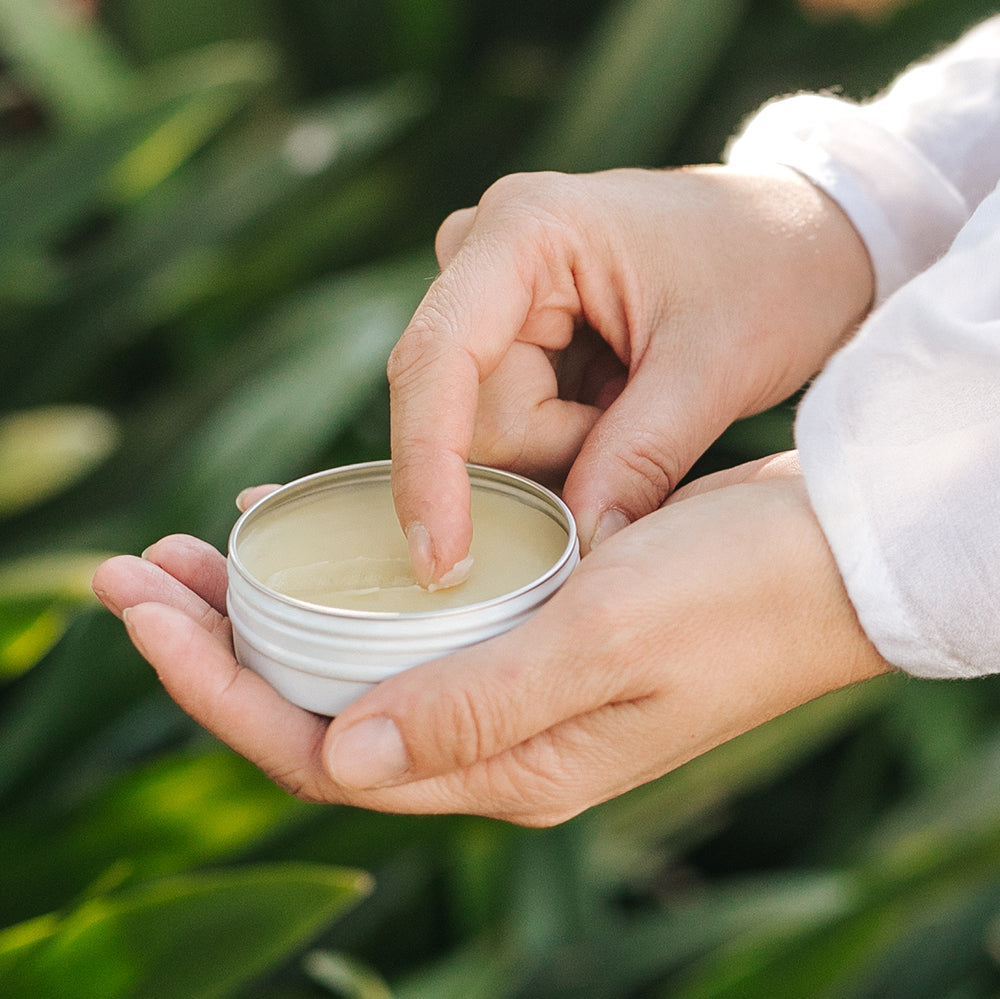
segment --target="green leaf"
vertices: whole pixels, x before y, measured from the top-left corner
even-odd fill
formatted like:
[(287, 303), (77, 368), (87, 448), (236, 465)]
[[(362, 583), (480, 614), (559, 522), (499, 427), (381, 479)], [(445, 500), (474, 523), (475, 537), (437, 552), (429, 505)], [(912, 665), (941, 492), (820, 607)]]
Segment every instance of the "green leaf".
[(0, 236), (0, 260), (26, 253), (26, 248), (70, 233), (73, 228), (117, 199), (133, 197), (160, 181), (196, 150), (219, 125), (243, 106), (272, 74), (274, 63), (269, 49), (258, 45), (239, 45), (233, 43), (189, 55), (151, 73), (119, 106), (115, 115), (73, 135), (56, 134), (31, 141), (5, 162), (0, 177), (0, 216), (5, 220)]
[[(83, 406), (47, 406), (19, 412), (0, 417), (0, 518), (38, 503), (68, 488), (106, 459), (117, 446), (119, 439), (117, 423), (111, 415), (99, 409)], [(10, 577), (0, 571), (0, 596), (4, 593), (4, 583), (10, 584)]]
[(0, 0), (0, 50), (6, 54), (25, 86), (41, 99), (50, 113), (64, 125), (77, 128), (88, 125), (114, 114), (128, 95), (133, 79), (132, 71), (103, 34), (67, 3), (54, 0)]
[(392, 43), (391, 58), (395, 64), (417, 69), (441, 72), (461, 51), (463, 32), (473, 14), (473, 7), (461, 0), (391, 0), (384, 18), (387, 22), (386, 41)]
[[(798, 870), (754, 877), (719, 878), (670, 891), (655, 908), (631, 912), (610, 907), (596, 914), (588, 935), (577, 947), (550, 951), (548, 959), (541, 955), (532, 994), (542, 996), (573, 996), (582, 999), (603, 999), (653, 993), (640, 988), (691, 965), (729, 954), (734, 941), (752, 951), (755, 941), (787, 938), (830, 923), (855, 909), (859, 895), (859, 881), (847, 874)], [(807, 995), (795, 992), (773, 993), (777, 995)]]
[(97, 603), (89, 584), (96, 569), (111, 553), (105, 552), (78, 552), (57, 551), (36, 554), (0, 563), (0, 679), (8, 680), (20, 675), (37, 663), (61, 638), (78, 612)]
[(276, 71), (275, 54), (261, 43), (222, 42), (184, 55), (154, 67), (143, 81), (144, 101), (154, 107), (177, 97), (185, 99), (175, 112), (130, 151), (114, 168), (109, 179), (112, 191), (123, 201), (135, 199), (167, 178), (198, 149), (265, 83), (273, 79)]
[[(314, 814), (314, 809), (280, 789), (255, 767), (223, 747), (210, 743), (207, 750), (188, 750), (159, 757), (129, 772), (111, 774), (78, 752), (69, 765), (78, 764), (63, 780), (78, 795), (91, 780), (97, 784), (97, 793), (53, 822), (51, 815), (11, 814), (0, 828), (0, 848), (7, 855), (23, 858), (5, 877), (4, 897), (0, 902), (0, 919), (21, 918), (84, 892), (90, 884), (101, 881), (109, 871), (118, 871), (122, 881), (134, 882), (172, 875), (237, 856), (274, 839)], [(152, 728), (157, 723), (148, 710), (124, 715), (105, 736), (102, 754), (118, 764), (136, 751), (134, 727)]]
[(360, 405), (385, 381), (385, 362), (436, 268), (426, 254), (420, 255), (324, 283), (290, 301), (260, 326), (267, 341), (288, 345), (285, 359), (278, 359), (235, 389), (197, 431), (179, 462), (167, 471), (176, 514), (194, 532), (215, 534), (231, 522), (233, 496), (248, 484), (285, 479), (309, 471), (308, 465), (354, 418)]
[(608, 14), (577, 58), (575, 71), (570, 73), (557, 102), (555, 117), (535, 146), (528, 163), (536, 168), (587, 171), (627, 165), (646, 166), (659, 165), (666, 143), (687, 115), (738, 25), (746, 0), (622, 0), (608, 8)]
[(733, 454), (740, 460), (751, 460), (795, 448), (793, 428), (795, 408), (783, 404), (753, 416), (735, 422), (721, 435), (715, 445), (716, 449)]
[(60, 267), (44, 253), (8, 247), (5, 251), (5, 256), (0, 261), (0, 304), (7, 307), (42, 306), (50, 299), (56, 297), (61, 293), (64, 276)]
[(315, 951), (305, 956), (304, 969), (312, 980), (333, 994), (344, 999), (394, 999), (385, 980), (371, 968), (347, 955), (326, 951)]
[(519, 993), (525, 971), (504, 941), (485, 936), (470, 941), (451, 954), (408, 975), (393, 987), (395, 999), (511, 999)]
[(765, 920), (709, 957), (693, 973), (685, 987), (670, 989), (670, 999), (762, 999), (776, 995), (815, 996), (827, 999), (848, 995), (848, 986), (868, 973), (889, 950), (901, 947), (936, 921), (952, 921), (960, 911), (982, 908), (984, 893), (992, 893), (994, 907), (1000, 886), (1000, 744), (995, 739), (972, 759), (954, 769), (940, 784), (917, 799), (909, 799), (870, 836), (861, 858), (843, 873), (858, 888), (850, 905), (830, 919), (791, 928), (770, 926)]
[(41, 665), (11, 687), (0, 701), (0, 729), (4, 733), (0, 767), (0, 800), (9, 800), (16, 788), (29, 795), (44, 786), (79, 752), (82, 745), (137, 698), (157, 688), (154, 674), (144, 667), (125, 636), (120, 623), (107, 612), (80, 615)]
[(819, 698), (740, 736), (695, 759), (665, 777), (601, 806), (594, 815), (602, 830), (597, 866), (621, 875), (624, 866), (639, 864), (653, 846), (705, 826), (706, 820), (728, 802), (774, 781), (884, 704), (891, 695), (898, 677), (884, 677)]
[(268, 16), (273, 14), (266, 0), (173, 0), (168, 4), (147, 0), (116, 0), (102, 4), (101, 16), (127, 44), (129, 51), (145, 62), (154, 62), (164, 57), (224, 40), (260, 38), (266, 35), (269, 27), (274, 28)]
[(3, 605), (0, 609), (0, 681), (8, 681), (21, 675), (33, 666), (52, 648), (65, 632), (69, 624), (68, 615), (59, 608), (47, 605), (40, 607), (29, 603), (25, 606)]
[[(10, 387), (16, 398), (27, 399), (74, 390), (82, 374), (95, 370), (109, 350), (134, 342), (156, 324), (173, 322), (195, 307), (217, 302), (222, 312), (237, 311), (241, 327), (251, 305), (260, 298), (273, 309), (277, 293), (314, 271), (316, 256), (332, 245), (350, 250), (360, 233), (382, 221), (387, 192), (370, 162), (427, 110), (427, 90), (410, 79), (360, 93), (337, 96), (294, 114), (271, 116), (252, 132), (228, 137), (120, 216), (106, 236), (92, 241), (85, 259), (76, 261), (75, 282), (62, 314), (46, 320), (45, 336), (59, 346), (39, 353), (27, 341), (21, 349), (37, 354), (27, 376)], [(175, 166), (190, 144), (168, 124), (138, 147), (127, 168), (115, 170), (120, 189), (136, 192)], [(189, 338), (199, 358), (214, 346), (200, 321)], [(241, 47), (227, 46), (220, 52), (234, 63), (227, 75), (239, 77)], [(205, 111), (204, 127), (216, 124), (216, 105), (197, 105), (195, 118)], [(178, 113), (178, 120), (192, 142), (201, 126)], [(208, 79), (211, 72), (191, 55), (193, 76)], [(180, 354), (186, 341), (179, 330), (174, 335), (174, 350)], [(360, 179), (368, 185), (352, 184), (362, 164), (369, 164)], [(62, 329), (72, 323), (74, 337), (67, 339)], [(214, 70), (220, 84), (227, 74)]]
[[(131, 312), (168, 319), (178, 308), (200, 298), (223, 295), (231, 289), (219, 279), (233, 283), (243, 277), (244, 260), (228, 260), (236, 237), (252, 238), (254, 252), (268, 256), (264, 263), (273, 266), (273, 232), (259, 232), (259, 226), (284, 224), (289, 214), (300, 227), (315, 226), (316, 204), (308, 203), (308, 216), (297, 219), (293, 197), (323, 177), (340, 176), (373, 158), (427, 110), (427, 90), (410, 79), (365, 92), (338, 96), (303, 110), (261, 122), (254, 134), (242, 134), (219, 147), (182, 178), (183, 182), (168, 186), (124, 219), (88, 262), (88, 280), (116, 298), (133, 297)], [(120, 173), (126, 186), (140, 183), (146, 171), (137, 154), (131, 179), (123, 168)], [(337, 219), (322, 218), (328, 241), (338, 232)], [(266, 271), (249, 280), (273, 280)], [(143, 246), (142, 258), (136, 259), (135, 246)], [(371, 216), (374, 205), (361, 206)]]
[(112, 554), (108, 552), (78, 552), (56, 551), (48, 553), (39, 553), (0, 563), (0, 610), (6, 602), (40, 601), (90, 604), (95, 600), (89, 583), (98, 565)]
[(287, 863), (173, 877), (84, 902), (61, 918), (49, 917), (0, 932), (0, 972), (6, 999), (54, 999), (71, 994), (76, 999), (224, 999), (298, 951), (315, 934), (369, 892), (371, 883), (366, 875), (329, 866)]

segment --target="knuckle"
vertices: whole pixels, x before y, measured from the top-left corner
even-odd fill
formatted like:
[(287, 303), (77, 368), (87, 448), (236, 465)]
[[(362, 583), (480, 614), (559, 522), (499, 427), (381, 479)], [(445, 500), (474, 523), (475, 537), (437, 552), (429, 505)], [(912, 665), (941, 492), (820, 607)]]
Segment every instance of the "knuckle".
[(486, 794), (480, 798), (489, 802), (489, 816), (529, 828), (549, 828), (563, 823), (580, 813), (586, 807), (587, 801), (578, 801), (574, 785), (566, 783), (566, 771), (553, 740), (543, 734), (488, 761), (485, 767)]
[(546, 172), (515, 172), (503, 176), (494, 181), (483, 194), (480, 200), (480, 207), (490, 209), (505, 206), (527, 200), (534, 200), (540, 188), (545, 186), (552, 175)]
[(495, 742), (495, 720), (488, 699), (478, 698), (469, 690), (460, 688), (451, 691), (443, 706), (442, 724), (437, 727), (438, 749), (442, 756), (449, 759), (452, 764), (461, 768), (468, 768), (490, 756)]
[(432, 317), (427, 315), (422, 308), (415, 316), (390, 353), (387, 361), (386, 372), (389, 383), (393, 385), (422, 370), (438, 348), (441, 337), (434, 325)]
[(646, 511), (657, 509), (676, 486), (680, 477), (674, 450), (668, 440), (662, 435), (647, 431), (634, 431), (619, 450), (616, 456), (617, 462), (631, 482), (630, 488), (637, 493), (637, 499)]
[(454, 254), (457, 248), (468, 232), (474, 220), (476, 209), (472, 208), (464, 208), (455, 211), (448, 215), (439, 226), (435, 239), (435, 252), (440, 266), (444, 267)]
[(303, 758), (292, 761), (284, 760), (274, 754), (259, 761), (259, 766), (277, 786), (290, 795), (306, 803), (329, 803), (336, 800), (336, 795), (332, 793), (329, 778), (325, 771), (322, 756), (322, 748), (326, 732), (325, 727), (319, 726)]
[(552, 171), (510, 174), (494, 182), (481, 197), (480, 206), (485, 216), (494, 216), (532, 242), (546, 243), (553, 242), (549, 234), (554, 230), (563, 231), (576, 214), (574, 210), (578, 197), (579, 181), (565, 174)]
[(261, 768), (277, 786), (291, 796), (307, 803), (320, 803), (327, 800), (320, 792), (310, 774), (300, 767), (281, 767), (270, 764), (266, 761), (261, 764)]

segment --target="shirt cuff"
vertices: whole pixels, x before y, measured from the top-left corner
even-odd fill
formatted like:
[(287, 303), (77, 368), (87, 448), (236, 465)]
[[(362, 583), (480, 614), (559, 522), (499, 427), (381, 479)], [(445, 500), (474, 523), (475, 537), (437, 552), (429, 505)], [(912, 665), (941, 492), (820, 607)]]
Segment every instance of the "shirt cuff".
[(971, 211), (959, 191), (911, 143), (881, 126), (864, 106), (829, 96), (808, 94), (777, 100), (765, 106), (727, 148), (726, 159), (733, 166), (745, 169), (780, 163), (802, 174), (836, 201), (854, 225), (870, 253), (876, 284), (876, 304), (881, 303), (908, 281), (928, 267), (945, 252)]

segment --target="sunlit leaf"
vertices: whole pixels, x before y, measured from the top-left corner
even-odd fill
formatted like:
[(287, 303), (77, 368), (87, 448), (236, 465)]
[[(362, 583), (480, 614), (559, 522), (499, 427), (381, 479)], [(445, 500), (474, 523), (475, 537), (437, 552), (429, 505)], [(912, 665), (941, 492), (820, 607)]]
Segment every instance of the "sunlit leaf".
[[(313, 816), (313, 809), (280, 789), (254, 767), (228, 750), (210, 744), (207, 749), (164, 755), (143, 766), (105, 780), (90, 797), (57, 824), (36, 821), (29, 815), (0, 827), (0, 846), (6, 853), (23, 857), (17, 868), (5, 874), (5, 896), (0, 902), (0, 913), (25, 914), (38, 911), (38, 904), (56, 905), (61, 899), (50, 897), (46, 879), (61, 885), (72, 896), (94, 892), (90, 886), (107, 880), (112, 872), (121, 883), (171, 875), (234, 856), (267, 842)], [(138, 712), (122, 720), (120, 738), (107, 748), (121, 756), (130, 753), (127, 724), (152, 726), (150, 714)], [(83, 783), (76, 775), (74, 788)]]
[(52, 648), (65, 632), (69, 622), (69, 616), (63, 608), (47, 605), (40, 608), (31, 605), (23, 610), (3, 603), (0, 607), (0, 681), (9, 680), (21, 675), (38, 662)]
[(7, 515), (42, 501), (67, 488), (103, 461), (117, 446), (119, 437), (117, 423), (110, 414), (92, 407), (76, 406), (48, 406), (14, 413), (0, 418), (0, 516)]
[(96, 568), (112, 553), (53, 551), (0, 562), (0, 679), (11, 679), (22, 674), (43, 658), (61, 638), (79, 610), (97, 604), (90, 583)]
[(116, 197), (125, 201), (137, 198), (169, 176), (211, 137), (260, 85), (271, 79), (276, 67), (273, 51), (261, 44), (227, 42), (218, 44), (181, 56), (154, 68), (141, 83), (146, 102), (155, 105), (169, 99), (172, 94), (192, 96), (128, 152), (109, 174), (108, 183)]
[[(42, 669), (34, 669), (0, 699), (0, 729), (4, 734), (0, 766), (0, 802), (9, 801), (13, 790), (23, 785), (28, 791), (49, 785), (55, 775), (72, 762), (89, 739), (156, 686), (155, 674), (144, 668), (128, 642), (120, 623), (107, 612), (78, 615), (64, 636), (47, 655)], [(47, 775), (40, 781), (31, 780), (41, 773)]]
[[(383, 223), (381, 213), (391, 193), (377, 171), (359, 171), (426, 113), (429, 93), (418, 81), (398, 80), (390, 84), (320, 102), (297, 113), (270, 117), (253, 132), (219, 144), (187, 169), (150, 192), (105, 235), (96, 240), (86, 260), (77, 263), (75, 295), (48, 335), (52, 348), (36, 351), (27, 375), (10, 387), (18, 399), (71, 390), (111, 352), (138, 340), (158, 323), (174, 322), (204, 302), (217, 302), (221, 311), (247, 309), (247, 301), (265, 300), (268, 311), (276, 306), (275, 292), (293, 284), (297, 275), (313, 272), (315, 254), (350, 245)], [(232, 109), (235, 92), (223, 87), (225, 80), (252, 73), (247, 47), (224, 46), (218, 54), (220, 64), (233, 63), (228, 72), (211, 72), (191, 56), (193, 78), (221, 88), (182, 108), (136, 147), (134, 159), (127, 155), (114, 170), (119, 197), (131, 197), (169, 172)], [(212, 346), (200, 325), (190, 338), (200, 354)], [(175, 337), (178, 352), (187, 338)], [(64, 335), (62, 326), (72, 328), (72, 338)], [(191, 109), (194, 119), (185, 118), (184, 107)]]
[(145, 999), (224, 999), (303, 946), (308, 939), (370, 891), (369, 879), (363, 874), (320, 865), (279, 864), (218, 872), (179, 876), (88, 900), (63, 916), (0, 932), (0, 973), (6, 999), (54, 999), (71, 993), (75, 999), (114, 999), (141, 996)]
[(306, 956), (303, 967), (313, 981), (342, 999), (394, 999), (385, 980), (371, 968), (348, 955), (326, 951), (314, 951)]
[(51, 552), (27, 556), (19, 559), (0, 563), (0, 609), (6, 601), (22, 601), (41, 600), (91, 603), (94, 598), (89, 584), (98, 565), (112, 554), (108, 552)]

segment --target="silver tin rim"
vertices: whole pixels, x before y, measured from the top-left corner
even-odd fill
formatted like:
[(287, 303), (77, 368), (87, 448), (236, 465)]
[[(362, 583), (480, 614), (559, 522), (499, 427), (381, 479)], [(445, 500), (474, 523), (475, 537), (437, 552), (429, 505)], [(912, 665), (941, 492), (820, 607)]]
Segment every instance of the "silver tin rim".
[(518, 474), (471, 463), (466, 465), (472, 484), (493, 484), (523, 499), (527, 497), (535, 501), (536, 508), (547, 513), (567, 531), (567, 543), (559, 557), (547, 571), (521, 587), (487, 600), (439, 610), (415, 612), (366, 611), (332, 607), (295, 598), (268, 587), (248, 570), (239, 556), (240, 536), (264, 510), (271, 509), (310, 493), (353, 483), (389, 480), (391, 461), (386, 459), (352, 464), (316, 472), (289, 482), (255, 503), (240, 516), (231, 530), (228, 541), (228, 562), (244, 582), (270, 599), (332, 619), (383, 621), (399, 620), (408, 621), (450, 619), (500, 606), (544, 586), (553, 577), (563, 571), (578, 554), (578, 539), (575, 521), (569, 509), (559, 496), (545, 487)]

